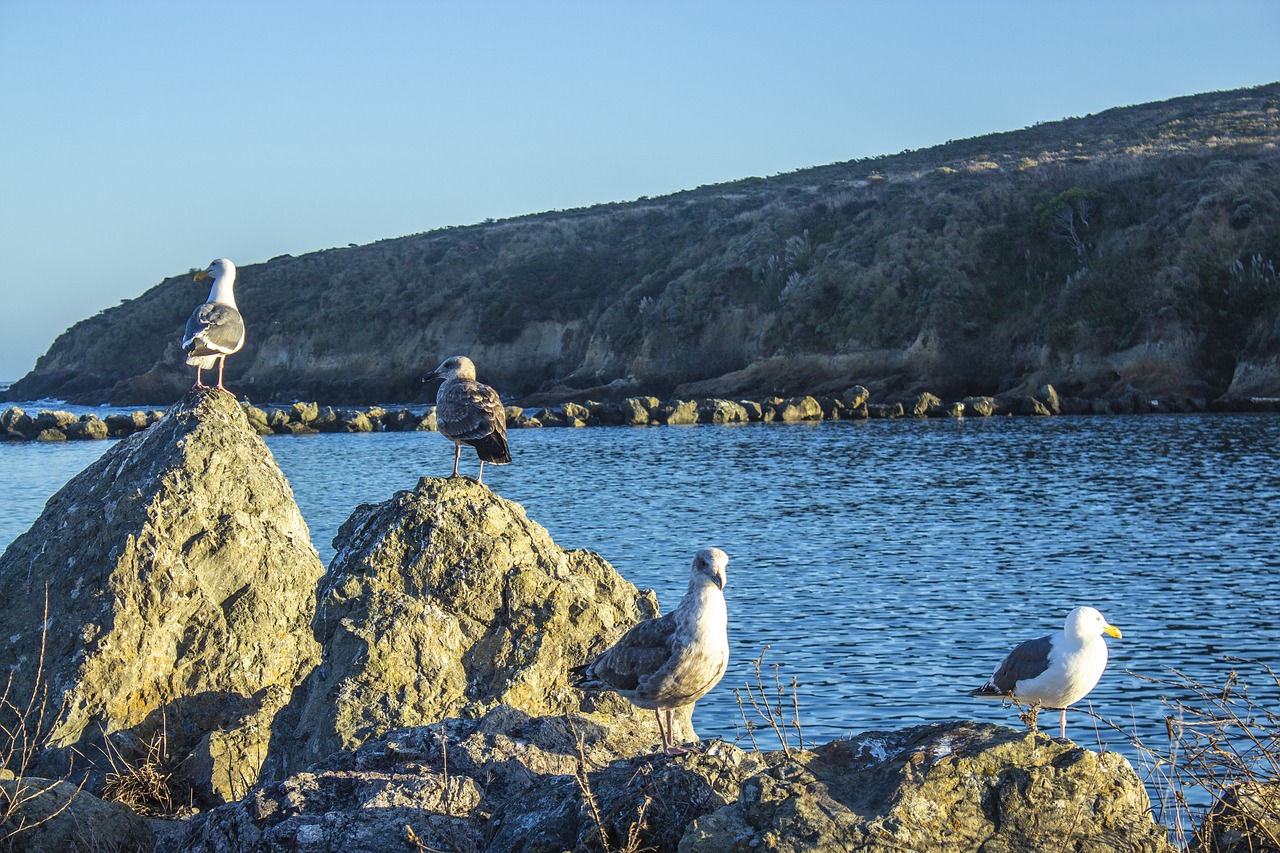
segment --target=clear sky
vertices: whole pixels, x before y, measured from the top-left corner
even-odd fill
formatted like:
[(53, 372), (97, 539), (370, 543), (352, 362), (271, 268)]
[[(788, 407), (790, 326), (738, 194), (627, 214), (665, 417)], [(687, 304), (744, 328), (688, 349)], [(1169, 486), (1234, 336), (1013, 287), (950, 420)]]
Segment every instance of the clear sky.
[(496, 218), (633, 198), (930, 145), (1120, 106), (1280, 80), (1280, 0), (946, 0), (786, 1), (546, 0), (441, 2), (400, 0), (0, 0), (0, 379), (19, 379), (64, 328), (170, 277), (224, 255), (241, 264)]

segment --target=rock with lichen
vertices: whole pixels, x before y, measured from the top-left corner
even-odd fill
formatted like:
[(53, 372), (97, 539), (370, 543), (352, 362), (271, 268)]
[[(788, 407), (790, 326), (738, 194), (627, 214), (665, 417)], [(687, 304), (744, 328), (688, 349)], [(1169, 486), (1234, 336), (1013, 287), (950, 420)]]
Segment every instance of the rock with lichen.
[(1117, 850), (1174, 853), (1164, 829), (1153, 821), (1147, 792), (1127, 760), (1116, 752), (1097, 753), (1068, 742), (988, 724), (957, 721), (884, 732), (869, 732), (808, 750), (792, 750), (789, 758), (771, 754), (769, 769), (745, 781), (738, 801), (697, 820), (682, 834), (680, 853), (729, 853), (765, 850), (786, 852), (839, 850), (880, 851), (927, 850), (940, 852), (1066, 850), (1094, 853)]
[(0, 605), (0, 667), (12, 675), (11, 696), (26, 697), (48, 690), (47, 713), (26, 715), (27, 728), (49, 734), (49, 743), (32, 767), (48, 777), (88, 773), (90, 790), (98, 790), (111, 764), (141, 762), (157, 736), (169, 758), (182, 764), (201, 798), (216, 802), (240, 796), (254, 781), (268, 745), (271, 720), (318, 659), (319, 648), (310, 632), (315, 585), (323, 570), (286, 479), (230, 394), (193, 391), (153, 424), (114, 445), (50, 499), (39, 519), (0, 556), (0, 582), (7, 593)]
[(586, 708), (612, 709), (658, 737), (652, 713), (639, 713), (614, 693), (586, 697), (568, 683), (570, 668), (588, 660), (639, 620), (657, 614), (653, 593), (641, 593), (596, 553), (559, 548), (544, 528), (528, 519), (522, 507), (469, 480), (423, 478), (414, 490), (400, 492), (381, 504), (360, 506), (333, 540), (336, 552), (320, 594), (314, 629), (325, 658), (276, 728), (280, 733), (269, 760), (278, 776), (302, 768), (338, 749), (351, 749), (394, 728), (430, 724), (450, 716), (476, 717), (502, 704), (531, 715), (561, 714)]

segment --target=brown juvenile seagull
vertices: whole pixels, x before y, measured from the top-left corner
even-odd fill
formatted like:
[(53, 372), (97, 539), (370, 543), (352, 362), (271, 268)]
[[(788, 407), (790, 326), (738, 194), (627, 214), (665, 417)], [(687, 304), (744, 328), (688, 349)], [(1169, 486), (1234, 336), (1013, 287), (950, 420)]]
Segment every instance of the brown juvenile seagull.
[(655, 710), (666, 755), (679, 755), (693, 750), (673, 743), (673, 709), (691, 705), (711, 691), (724, 676), (729, 657), (726, 602), (723, 594), (729, 557), (718, 548), (706, 548), (695, 553), (687, 594), (670, 613), (637, 624), (594, 660), (571, 671), (582, 689), (613, 689), (638, 707)]
[(197, 367), (197, 379), (194, 387), (200, 389), (207, 387), (202, 383), (202, 371), (217, 364), (218, 370), (217, 388), (225, 391), (223, 384), (223, 366), (227, 355), (233, 354), (243, 347), (245, 336), (245, 327), (235, 302), (233, 291), (236, 275), (236, 267), (229, 259), (219, 258), (212, 262), (209, 267), (193, 276), (196, 281), (212, 276), (212, 284), (207, 301), (195, 308), (187, 322), (181, 347), (187, 354), (186, 363)]
[(1108, 649), (1103, 633), (1120, 639), (1122, 631), (1109, 623), (1094, 607), (1075, 607), (1068, 615), (1062, 631), (1018, 644), (1000, 664), (987, 682), (969, 695), (980, 698), (1010, 699), (1033, 706), (1028, 723), (1034, 730), (1035, 713), (1041, 708), (1060, 710), (1060, 737), (1065, 738), (1066, 708), (1085, 697), (1098, 683), (1108, 662)]
[(506, 464), (511, 461), (507, 440), (505, 408), (495, 390), (489, 386), (476, 381), (475, 365), (466, 356), (451, 356), (425, 377), (423, 381), (440, 378), (445, 380), (438, 389), (436, 414), (438, 432), (455, 443), (455, 454), (451, 479), (459, 476), (458, 467), (462, 444), (475, 447), (481, 467), (475, 481), (482, 485), (483, 463)]

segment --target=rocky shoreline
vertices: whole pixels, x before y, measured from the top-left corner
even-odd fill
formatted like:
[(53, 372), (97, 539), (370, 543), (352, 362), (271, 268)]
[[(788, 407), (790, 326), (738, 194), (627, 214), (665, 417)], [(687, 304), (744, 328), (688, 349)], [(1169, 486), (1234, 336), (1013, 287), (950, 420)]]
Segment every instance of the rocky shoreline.
[[(901, 401), (875, 402), (863, 386), (853, 386), (839, 398), (823, 396), (772, 397), (757, 401), (710, 398), (661, 400), (651, 396), (632, 396), (617, 402), (585, 401), (546, 406), (506, 406), (508, 428), (683, 425), (910, 418), (947, 418), (1012, 416), (1103, 415), (1231, 412), (1280, 412), (1280, 398), (1258, 397), (1235, 399), (1228, 404), (1210, 403), (1203, 398), (1181, 396), (1153, 399), (1134, 391), (1119, 397), (1092, 399), (1062, 396), (1050, 385), (1041, 386), (1034, 394), (964, 398), (950, 403), (927, 391)], [(300, 435), (337, 432), (356, 433), (436, 430), (434, 405), (416, 411), (408, 407), (333, 407), (311, 402), (257, 406), (242, 401), (241, 406), (252, 428), (260, 435)], [(129, 414), (79, 415), (59, 410), (41, 410), (33, 415), (14, 405), (0, 413), (0, 441), (49, 441), (119, 439), (139, 432), (163, 416), (163, 410), (139, 410)]]
[[(114, 445), (50, 499), (39, 519), (1, 555), (0, 665), (10, 678), (6, 697), (49, 695), (44, 704), (0, 703), (0, 794), (12, 807), (0, 813), (0, 849), (225, 853), (379, 853), (390, 850), (582, 851), (1057, 850), (1172, 852), (1167, 828), (1154, 821), (1148, 793), (1127, 759), (1039, 733), (961, 720), (855, 734), (823, 744), (802, 743), (785, 720), (776, 720), (781, 749), (766, 751), (714, 740), (688, 756), (665, 756), (654, 717), (612, 693), (582, 693), (568, 673), (659, 607), (653, 592), (636, 589), (597, 553), (563, 549), (518, 505), (469, 480), (424, 478), (413, 488), (356, 509), (334, 538), (335, 555), (327, 569), (319, 561), (288, 484), (258, 433), (265, 425), (226, 394), (194, 391), (154, 422)], [(681, 741), (698, 741), (687, 707), (676, 716)], [(4, 734), (23, 744), (5, 751)]]

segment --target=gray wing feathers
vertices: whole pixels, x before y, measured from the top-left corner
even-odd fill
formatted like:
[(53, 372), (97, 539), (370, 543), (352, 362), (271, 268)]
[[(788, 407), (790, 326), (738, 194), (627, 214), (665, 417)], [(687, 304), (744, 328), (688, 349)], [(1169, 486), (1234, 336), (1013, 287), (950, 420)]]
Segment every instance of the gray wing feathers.
[(1050, 664), (1050, 653), (1052, 649), (1051, 634), (1037, 639), (1027, 641), (1017, 646), (999, 666), (989, 683), (994, 685), (1003, 695), (1013, 693), (1018, 682), (1035, 678), (1045, 672)]
[(633, 627), (613, 646), (602, 654), (586, 668), (585, 673), (588, 678), (599, 681), (611, 688), (628, 692), (641, 691), (639, 698), (644, 698), (644, 684), (662, 673), (673, 661), (679, 647), (676, 640), (677, 626), (670, 613), (665, 616), (645, 621)]
[(245, 329), (241, 315), (235, 308), (217, 303), (203, 303), (194, 310), (186, 324), (182, 346), (192, 356), (224, 355), (236, 352), (243, 345)]
[(482, 439), (494, 433), (506, 436), (505, 408), (496, 392), (488, 386), (472, 380), (451, 380), (437, 407), (438, 429), (449, 438), (464, 442)]

